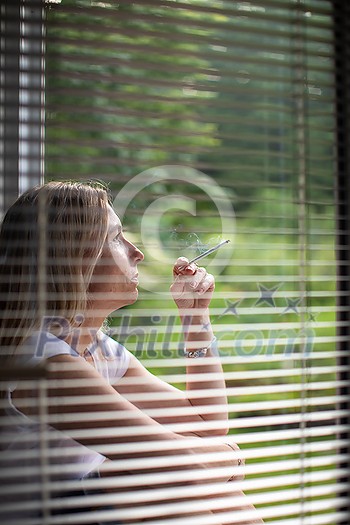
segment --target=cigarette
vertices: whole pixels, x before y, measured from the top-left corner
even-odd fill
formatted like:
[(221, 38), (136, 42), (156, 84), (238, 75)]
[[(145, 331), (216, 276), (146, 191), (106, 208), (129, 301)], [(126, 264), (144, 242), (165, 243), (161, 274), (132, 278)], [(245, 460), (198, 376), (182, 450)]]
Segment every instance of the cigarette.
[(205, 251), (189, 261), (188, 265), (197, 261), (200, 259), (201, 259), (212, 253), (220, 248), (225, 244), (229, 243), (231, 241), (229, 240), (224, 240), (215, 246)]

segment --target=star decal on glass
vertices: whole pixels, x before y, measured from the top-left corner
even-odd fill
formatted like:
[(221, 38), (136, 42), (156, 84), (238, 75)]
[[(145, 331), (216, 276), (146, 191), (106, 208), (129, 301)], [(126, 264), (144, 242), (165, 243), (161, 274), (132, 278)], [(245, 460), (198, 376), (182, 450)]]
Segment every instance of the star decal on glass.
[(308, 313), (308, 322), (316, 322), (316, 317), (317, 319), (318, 314), (314, 313), (310, 311), (306, 312)]
[(227, 314), (228, 313), (230, 313), (236, 316), (238, 316), (237, 308), (241, 301), (241, 300), (234, 301), (234, 302), (229, 300), (225, 300), (226, 306), (226, 308), (220, 316), (221, 317)]
[(268, 288), (263, 285), (259, 283), (258, 282), (259, 291), (260, 289), (261, 296), (256, 302), (255, 304), (256, 306), (260, 304), (265, 303), (273, 307), (275, 307), (275, 301), (273, 297), (273, 294), (277, 291), (280, 286), (280, 284), (277, 285), (271, 288)]
[(207, 331), (210, 329), (211, 325), (211, 323), (209, 322), (207, 323), (202, 326), (202, 330)]
[(297, 298), (295, 299), (286, 297), (285, 299), (287, 303), (287, 307), (285, 309), (282, 313), (285, 313), (289, 311), (293, 311), (298, 314), (298, 307), (301, 301), (301, 298)]

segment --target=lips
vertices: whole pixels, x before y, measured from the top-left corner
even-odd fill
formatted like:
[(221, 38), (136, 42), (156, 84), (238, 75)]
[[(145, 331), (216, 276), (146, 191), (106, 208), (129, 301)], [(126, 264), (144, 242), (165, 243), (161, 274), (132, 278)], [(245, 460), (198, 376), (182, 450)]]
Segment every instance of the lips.
[(131, 278), (130, 281), (136, 284), (139, 284), (138, 274), (137, 274)]

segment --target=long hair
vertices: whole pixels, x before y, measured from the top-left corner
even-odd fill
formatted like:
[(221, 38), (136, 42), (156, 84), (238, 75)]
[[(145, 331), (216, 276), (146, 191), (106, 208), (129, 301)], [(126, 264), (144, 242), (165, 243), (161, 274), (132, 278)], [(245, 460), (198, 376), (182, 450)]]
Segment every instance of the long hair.
[(52, 331), (54, 331), (55, 319), (63, 319), (72, 326), (79, 314), (84, 314), (88, 300), (88, 289), (96, 262), (100, 256), (107, 235), (108, 219), (108, 193), (102, 185), (73, 182), (59, 182), (55, 181), (36, 187), (22, 194), (6, 213), (0, 231), (0, 350), (3, 362), (7, 361), (32, 330), (39, 329), (44, 318), (52, 320)]

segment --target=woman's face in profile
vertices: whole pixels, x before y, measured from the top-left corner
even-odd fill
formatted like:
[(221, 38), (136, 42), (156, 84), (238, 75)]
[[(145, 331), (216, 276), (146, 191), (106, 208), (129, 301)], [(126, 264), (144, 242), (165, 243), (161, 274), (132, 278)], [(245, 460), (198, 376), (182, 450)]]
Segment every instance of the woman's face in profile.
[(126, 305), (135, 302), (138, 296), (138, 275), (137, 264), (144, 259), (143, 253), (124, 236), (121, 221), (111, 206), (108, 206), (108, 232), (101, 256), (96, 265), (94, 271), (89, 289), (89, 293), (90, 301), (95, 308), (106, 309), (112, 311)]

